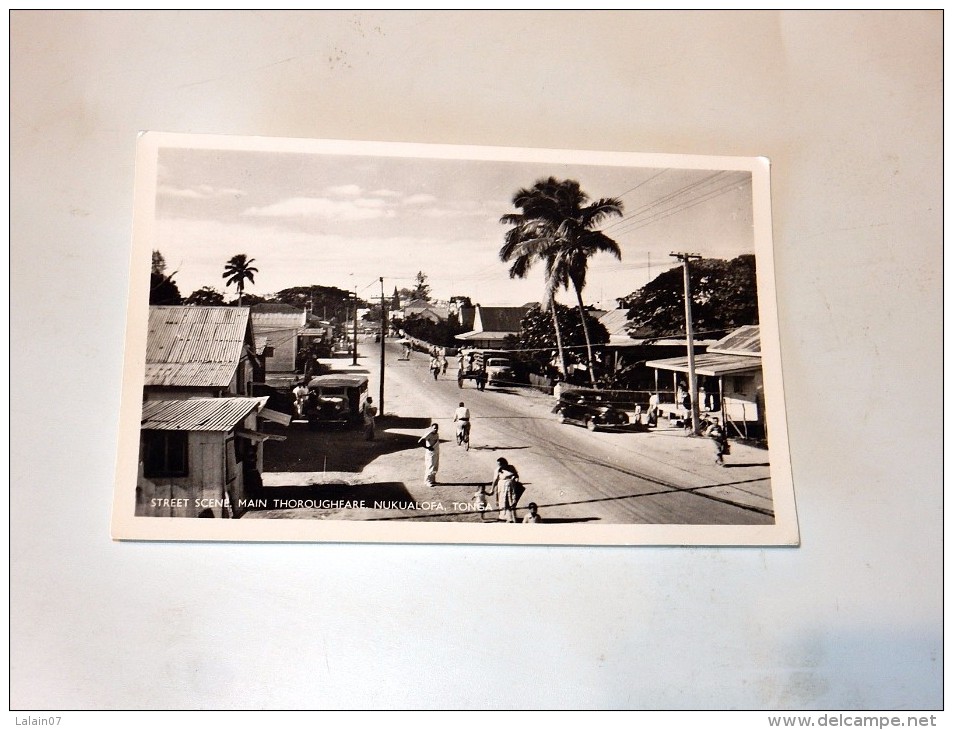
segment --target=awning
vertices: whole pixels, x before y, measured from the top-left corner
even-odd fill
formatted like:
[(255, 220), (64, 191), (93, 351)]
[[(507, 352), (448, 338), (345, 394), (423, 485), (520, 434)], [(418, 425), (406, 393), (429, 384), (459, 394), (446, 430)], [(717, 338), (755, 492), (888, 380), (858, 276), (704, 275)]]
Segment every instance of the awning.
[(455, 339), (464, 341), (475, 340), (502, 340), (507, 336), (517, 334), (509, 331), (471, 331), (454, 336)]
[[(716, 377), (724, 375), (759, 371), (761, 367), (761, 358), (756, 356), (730, 355), (711, 352), (694, 356), (696, 374)], [(688, 356), (658, 360), (646, 361), (646, 366), (653, 368), (678, 372), (688, 373)]]
[(263, 442), (269, 440), (284, 441), (288, 438), (282, 435), (268, 434), (248, 429), (236, 429), (235, 432), (237, 435), (256, 442)]
[(284, 426), (288, 426), (291, 422), (293, 416), (267, 408), (262, 408), (259, 413), (259, 416), (265, 420), (277, 423)]

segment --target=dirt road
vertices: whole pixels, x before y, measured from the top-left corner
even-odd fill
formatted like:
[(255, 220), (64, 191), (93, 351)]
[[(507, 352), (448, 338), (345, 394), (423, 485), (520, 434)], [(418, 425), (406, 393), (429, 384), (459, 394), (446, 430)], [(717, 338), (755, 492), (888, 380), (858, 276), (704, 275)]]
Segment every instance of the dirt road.
[[(651, 432), (597, 432), (558, 423), (552, 412), (553, 397), (524, 387), (476, 389), (470, 380), (460, 390), (453, 366), (435, 381), (427, 368), (428, 358), (419, 352), (408, 361), (398, 360), (398, 345), (386, 343), (385, 410), (375, 442), (364, 442), (359, 431), (310, 431), (296, 423), (289, 431), (287, 443), (267, 442), (264, 481), (269, 494), (286, 497), (285, 508), (251, 511), (246, 517), (477, 521), (496, 518), (495, 511), (482, 516), (471, 507), (475, 490), (491, 479), (497, 457), (503, 456), (516, 466), (527, 489), (519, 506), (535, 501), (545, 522), (620, 524), (771, 524), (773, 520), (767, 451), (733, 444), (727, 467), (715, 465), (713, 445), (705, 438), (686, 437), (681, 429), (661, 427)], [(437, 486), (431, 488), (424, 483), (423, 449), (416, 443), (431, 423), (437, 423), (442, 438)], [(464, 401), (473, 415), (470, 451), (455, 445), (452, 414), (460, 401)], [(369, 372), (371, 394), (378, 400), (378, 345), (361, 343), (361, 366)], [(287, 508), (287, 504), (306, 504), (318, 494), (326, 500), (323, 505)]]

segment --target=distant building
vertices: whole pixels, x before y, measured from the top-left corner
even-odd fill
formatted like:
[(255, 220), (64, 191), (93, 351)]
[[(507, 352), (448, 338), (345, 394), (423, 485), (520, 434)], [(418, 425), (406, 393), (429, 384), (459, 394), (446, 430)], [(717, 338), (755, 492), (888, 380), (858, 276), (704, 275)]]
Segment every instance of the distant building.
[(251, 327), (249, 307), (191, 306), (150, 306), (147, 338), (144, 389), (144, 400), (195, 397), (242, 396), (251, 394), (251, 383), (264, 377), (264, 356), (268, 350), (257, 348)]
[[(504, 338), (508, 335), (515, 335), (519, 333), (521, 321), (535, 304), (531, 303), (520, 307), (487, 307), (477, 304), (473, 311), (472, 329), (454, 337), (463, 347), (469, 347), (477, 349), (502, 349)], [(467, 312), (466, 308), (461, 310), (462, 315)]]
[(293, 373), (295, 369), (300, 336), (308, 325), (308, 314), (306, 308), (300, 309), (289, 305), (277, 303), (252, 305), (251, 312), (253, 331), (256, 338), (267, 337), (274, 353), (268, 363), (269, 371), (273, 373)]
[(406, 319), (412, 316), (422, 317), (436, 323), (442, 322), (447, 320), (450, 312), (449, 307), (432, 302), (421, 300), (413, 300), (403, 307), (402, 312), (403, 318)]

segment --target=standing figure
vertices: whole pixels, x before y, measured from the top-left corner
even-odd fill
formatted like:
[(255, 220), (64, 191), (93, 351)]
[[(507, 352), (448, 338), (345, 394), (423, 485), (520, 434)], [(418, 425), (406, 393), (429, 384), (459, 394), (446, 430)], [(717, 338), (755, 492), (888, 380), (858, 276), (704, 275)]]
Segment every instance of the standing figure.
[(480, 512), (481, 520), (485, 520), (486, 516), (485, 514), (488, 506), (487, 494), (485, 485), (481, 484), (476, 493), (474, 493), (474, 510)]
[(724, 456), (730, 454), (730, 448), (726, 431), (720, 424), (719, 419), (716, 417), (712, 419), (712, 425), (706, 430), (705, 435), (713, 440), (715, 447), (715, 460), (717, 464), (724, 466)]
[(658, 421), (660, 398), (658, 393), (653, 393), (649, 399), (647, 419), (647, 424), (650, 426), (657, 426)]
[(364, 440), (371, 441), (375, 439), (375, 432), (376, 428), (375, 419), (377, 412), (377, 408), (373, 404), (372, 398), (368, 396), (362, 410), (364, 426)]
[(458, 355), (457, 359), (458, 369), (461, 373), (464, 371), (464, 356), (462, 350)]
[(439, 462), (439, 445), (438, 424), (435, 423), (427, 433), (417, 441), (425, 447), (424, 457), (425, 475), (425, 482), (431, 487), (435, 487)]
[(297, 418), (305, 418), (307, 402), (310, 394), (308, 387), (302, 379), (292, 391), (296, 403), (294, 405)]
[(445, 375), (447, 371), (449, 363), (445, 353), (442, 357), (441, 366), (441, 373)]
[(490, 488), (491, 493), (495, 490), (499, 514), (498, 520), (508, 522), (516, 522), (516, 491), (515, 486), (519, 479), (518, 471), (504, 458), (500, 457), (497, 461), (497, 467)]
[(438, 375), (440, 371), (440, 363), (436, 356), (432, 356), (430, 362), (430, 369), (432, 372), (435, 381), (438, 379)]
[(535, 502), (531, 502), (528, 506), (529, 511), (522, 520), (523, 524), (532, 523), (540, 523), (542, 520), (538, 513), (538, 507)]
[(476, 384), (479, 391), (484, 391), (487, 383), (487, 374), (484, 368), (477, 371), (476, 380)]

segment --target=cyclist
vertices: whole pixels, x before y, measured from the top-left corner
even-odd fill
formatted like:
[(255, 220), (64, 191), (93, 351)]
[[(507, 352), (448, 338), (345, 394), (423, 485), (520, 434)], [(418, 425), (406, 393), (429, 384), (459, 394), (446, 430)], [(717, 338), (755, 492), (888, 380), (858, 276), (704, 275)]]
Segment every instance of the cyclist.
[(457, 424), (457, 441), (458, 445), (469, 441), (470, 421), (470, 414), (469, 409), (465, 406), (464, 402), (460, 402), (458, 407), (455, 412), (453, 421)]

